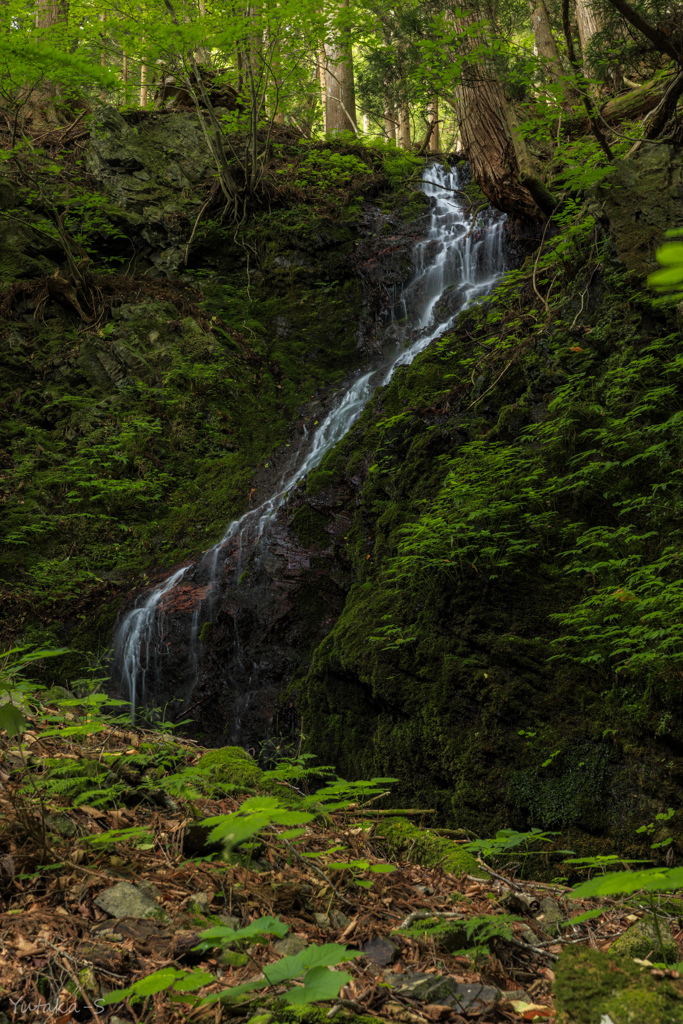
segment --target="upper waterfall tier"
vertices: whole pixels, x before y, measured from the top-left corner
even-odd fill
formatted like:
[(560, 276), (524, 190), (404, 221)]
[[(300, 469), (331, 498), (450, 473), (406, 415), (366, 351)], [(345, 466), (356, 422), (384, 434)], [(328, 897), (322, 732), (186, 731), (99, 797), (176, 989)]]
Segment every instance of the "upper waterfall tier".
[[(114, 637), (116, 675), (135, 710), (140, 703), (158, 704), (162, 695), (172, 694), (188, 706), (206, 698), (201, 691), (209, 676), (220, 675), (220, 684), (230, 699), (222, 734), (235, 743), (251, 739), (253, 730), (244, 725), (245, 716), (266, 679), (272, 690), (274, 673), (271, 661), (247, 656), (242, 633), (244, 613), (238, 614), (234, 595), (247, 568), (265, 568), (277, 544), (277, 512), (305, 477), (353, 426), (377, 387), (388, 383), (397, 367), (409, 364), (431, 341), (443, 334), (466, 305), (489, 292), (504, 271), (503, 217), (491, 210), (475, 224), (468, 216), (468, 204), (462, 193), (463, 171), (451, 172), (436, 164), (426, 167), (421, 187), (431, 200), (427, 229), (414, 248), (414, 274), (391, 310), (392, 349), (338, 392), (326, 416), (311, 435), (306, 435), (272, 492), (261, 504), (230, 524), (222, 538), (195, 562), (174, 571), (161, 585), (142, 597), (121, 619)], [(223, 611), (232, 622), (229, 662), (209, 663), (202, 655), (202, 629)], [(251, 630), (259, 610), (251, 608), (248, 616)]]

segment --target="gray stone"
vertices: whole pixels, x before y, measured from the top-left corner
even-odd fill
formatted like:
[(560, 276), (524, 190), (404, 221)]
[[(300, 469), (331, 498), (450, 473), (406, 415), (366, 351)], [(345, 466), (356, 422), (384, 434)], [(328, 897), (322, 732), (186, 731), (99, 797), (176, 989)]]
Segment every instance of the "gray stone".
[(541, 902), (540, 907), (541, 913), (536, 916), (535, 920), (540, 926), (552, 936), (559, 934), (560, 930), (559, 924), (565, 920), (565, 916), (556, 900), (551, 897), (546, 897)]
[(210, 899), (209, 894), (203, 892), (199, 892), (187, 898), (184, 902), (183, 906), (195, 912), (206, 916), (209, 912)]
[(383, 967), (393, 963), (397, 960), (400, 952), (399, 947), (390, 940), (382, 938), (375, 938), (363, 944), (363, 953), (369, 961)]
[(609, 951), (610, 955), (627, 958), (650, 959), (656, 962), (663, 960), (668, 963), (676, 963), (678, 959), (676, 945), (671, 936), (668, 921), (660, 919), (659, 926), (664, 948), (660, 950), (660, 945), (656, 930), (655, 921), (652, 916), (647, 916), (629, 927), (626, 932), (611, 945)]
[[(138, 919), (156, 916), (160, 913), (157, 903), (147, 892), (143, 891), (144, 882), (137, 886), (125, 881), (121, 881), (114, 886), (101, 892), (95, 899), (94, 903), (112, 917), (117, 918), (129, 917)], [(145, 887), (156, 888), (148, 882)]]
[(385, 975), (385, 979), (395, 992), (405, 997), (417, 999), (422, 1002), (433, 1004), (448, 1005), (458, 1012), (473, 1011), (482, 1011), (490, 1008), (502, 999), (502, 993), (498, 988), (480, 984), (462, 984), (447, 976), (420, 974), (389, 975)]
[(212, 916), (216, 917), (221, 924), (234, 930), (241, 928), (241, 921), (235, 916), (223, 913), (212, 915)]
[(319, 928), (326, 930), (330, 928), (330, 920), (326, 914), (320, 913), (314, 913), (314, 919)]
[(351, 922), (349, 918), (342, 912), (337, 910), (332, 910), (330, 913), (330, 920), (334, 928), (340, 930), (344, 930)]
[(274, 944), (274, 950), (281, 956), (293, 956), (305, 949), (309, 944), (306, 940), (296, 934), (292, 934), (285, 937)]

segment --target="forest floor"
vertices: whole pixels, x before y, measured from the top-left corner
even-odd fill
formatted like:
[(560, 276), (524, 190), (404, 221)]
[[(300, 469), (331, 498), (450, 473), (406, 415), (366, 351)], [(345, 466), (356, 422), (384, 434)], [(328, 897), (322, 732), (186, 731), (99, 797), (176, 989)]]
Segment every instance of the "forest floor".
[[(554, 1018), (555, 963), (567, 944), (604, 952), (642, 914), (631, 901), (601, 900), (601, 916), (573, 925), (570, 920), (596, 903), (569, 899), (570, 888), (507, 877), (480, 862), (479, 875), (446, 873), (441, 865), (425, 867), (404, 860), (388, 867), (386, 839), (377, 833), (386, 813), (352, 803), (310, 821), (295, 843), (283, 838), (278, 824), (261, 833), (250, 857), (222, 859), (207, 841), (199, 820), (234, 813), (245, 800), (244, 794), (171, 799), (158, 785), (161, 774), (192, 769), (206, 752), (192, 741), (93, 718), (73, 701), (24, 710), (29, 727), (22, 737), (3, 741), (0, 757), (0, 881), (2, 900), (0, 928), (0, 1020), (155, 1022), (250, 1020), (269, 1022), (356, 1017), (409, 1022), (434, 1021), (489, 1024)], [(243, 994), (241, 1001), (205, 1004), (206, 997), (260, 977), (279, 957), (328, 943), (345, 943), (356, 958), (341, 965), (351, 976), (338, 997), (302, 1010), (280, 1004), (283, 987)], [(105, 1007), (100, 1000), (108, 992), (127, 987), (161, 969), (203, 971), (203, 984), (189, 996), (163, 990)], [(236, 930), (271, 914), (290, 927), (286, 938), (245, 947), (237, 941), (229, 951), (217, 941), (198, 951), (201, 931), (223, 925)], [(96, 764), (109, 773), (88, 804), (75, 796), (80, 769)], [(679, 974), (643, 963), (650, 974), (676, 982)], [(348, 869), (332, 869), (334, 849), (343, 850)], [(415, 932), (436, 922), (443, 926), (431, 938)], [(671, 927), (683, 960), (682, 929)], [(485, 916), (487, 932), (467, 933)], [(280, 781), (285, 800), (293, 787)]]

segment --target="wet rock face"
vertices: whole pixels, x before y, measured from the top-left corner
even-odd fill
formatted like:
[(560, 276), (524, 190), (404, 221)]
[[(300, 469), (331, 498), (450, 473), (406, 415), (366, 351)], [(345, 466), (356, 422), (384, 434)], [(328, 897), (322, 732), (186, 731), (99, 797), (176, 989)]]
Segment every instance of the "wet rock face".
[(608, 230), (618, 256), (627, 269), (641, 275), (656, 269), (655, 251), (662, 242), (666, 230), (680, 225), (683, 200), (683, 162), (674, 147), (658, 144), (646, 146), (632, 159), (621, 161), (606, 181), (593, 187), (590, 194), (589, 210)]
[(184, 705), (194, 722), (193, 734), (213, 745), (235, 742), (254, 748), (272, 732), (278, 699), (285, 685), (305, 669), (311, 652), (338, 620), (351, 580), (351, 568), (342, 548), (355, 498), (354, 487), (330, 489), (313, 501), (297, 494), (278, 512), (262, 541), (250, 552), (249, 536), (228, 540), (219, 553), (218, 584), (212, 601), (209, 592), (212, 569), (209, 557), (195, 564), (186, 577), (162, 598), (145, 692), (137, 697), (153, 707), (169, 707), (171, 716)]

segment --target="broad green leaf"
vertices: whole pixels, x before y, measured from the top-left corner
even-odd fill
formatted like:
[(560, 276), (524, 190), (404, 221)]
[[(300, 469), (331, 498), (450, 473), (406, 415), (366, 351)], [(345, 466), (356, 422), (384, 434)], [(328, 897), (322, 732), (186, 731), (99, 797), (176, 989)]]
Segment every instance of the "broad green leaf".
[(26, 719), (16, 706), (10, 703), (0, 706), (0, 730), (5, 730), (9, 738), (22, 734), (28, 727), (28, 723)]
[(386, 874), (391, 873), (397, 870), (397, 868), (395, 865), (387, 864), (375, 864), (370, 866), (370, 871), (376, 873), (384, 873)]
[(341, 988), (351, 980), (351, 976), (346, 972), (331, 971), (328, 967), (314, 967), (305, 975), (303, 987), (295, 987), (285, 994), (284, 1001), (294, 1006), (301, 1006), (313, 1002), (333, 999), (337, 997)]
[(178, 979), (174, 982), (174, 990), (180, 992), (189, 992), (198, 989), (215, 981), (215, 977), (210, 973), (202, 971), (197, 971), (186, 975), (182, 978)]
[(274, 935), (279, 938), (284, 937), (289, 930), (289, 925), (277, 918), (267, 916), (258, 919), (245, 927), (237, 930), (224, 926), (217, 926), (202, 931), (199, 936), (202, 941), (195, 949), (204, 950), (236, 941), (255, 939), (263, 936)]
[(345, 946), (337, 944), (325, 944), (321, 946), (310, 946), (293, 956), (288, 956), (265, 968), (264, 973), (271, 984), (276, 984), (293, 979), (314, 967), (322, 967), (335, 966), (340, 963), (345, 962), (362, 955), (362, 951), (349, 951)]
[(621, 893), (626, 894), (642, 890), (650, 892), (667, 891), (683, 888), (683, 867), (669, 869), (657, 868), (649, 870), (614, 872), (597, 876), (579, 885), (569, 894), (571, 898), (577, 898), (581, 899), (596, 896), (609, 896)]
[(145, 996), (152, 995), (172, 987), (175, 981), (185, 977), (185, 972), (180, 971), (172, 968), (164, 968), (134, 983), (132, 987), (133, 991), (136, 995)]

